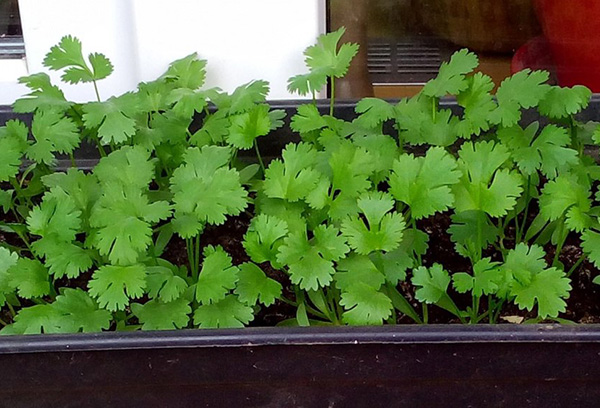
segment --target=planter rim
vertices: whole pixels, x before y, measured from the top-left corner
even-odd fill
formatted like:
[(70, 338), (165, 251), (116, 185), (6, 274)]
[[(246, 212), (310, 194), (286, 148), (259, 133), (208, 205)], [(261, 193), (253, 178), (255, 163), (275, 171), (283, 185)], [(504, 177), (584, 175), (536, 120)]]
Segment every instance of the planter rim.
[(513, 343), (600, 343), (600, 324), (559, 325), (555, 324), (517, 325), (510, 324), (492, 325), (404, 325), (369, 327), (322, 327), (292, 328), (268, 327), (237, 329), (190, 329), (175, 331), (158, 331), (114, 332), (67, 334), (20, 335), (0, 337), (0, 355), (24, 353), (94, 351), (148, 349), (247, 347), (274, 346), (386, 344), (410, 345), (415, 344)]

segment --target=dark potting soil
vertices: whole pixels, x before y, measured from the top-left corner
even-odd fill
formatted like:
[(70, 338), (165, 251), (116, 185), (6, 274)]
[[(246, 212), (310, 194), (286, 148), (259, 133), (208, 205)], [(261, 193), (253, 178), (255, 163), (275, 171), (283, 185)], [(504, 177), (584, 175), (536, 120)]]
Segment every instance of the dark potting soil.
[[(600, 272), (593, 264), (586, 260), (571, 275), (572, 290), (567, 301), (567, 311), (558, 317), (577, 323), (600, 323), (600, 286), (591, 282)], [(424, 266), (431, 266), (435, 263), (441, 264), (450, 274), (458, 272), (472, 272), (469, 261), (457, 253), (447, 231), (451, 223), (450, 214), (442, 213), (417, 222), (417, 227), (429, 235), (429, 245), (427, 253), (422, 257)], [(250, 261), (242, 244), (243, 239), (251, 220), (251, 214), (246, 212), (236, 217), (230, 217), (224, 225), (207, 227), (201, 238), (202, 247), (209, 245), (220, 245), (231, 256), (235, 266)], [(261, 309), (250, 326), (272, 326), (295, 317), (296, 311), (295, 307), (278, 300), (275, 304)], [(166, 249), (162, 257), (177, 265), (188, 265), (185, 242), (175, 234)], [(582, 252), (578, 238), (572, 234), (568, 238), (559, 257), (567, 271), (580, 259)], [(285, 272), (273, 269), (268, 262), (260, 265), (267, 275), (281, 283), (284, 289), (284, 295), (287, 299), (294, 300), (295, 296), (289, 277)], [(506, 305), (499, 322), (531, 319), (535, 318), (535, 309), (530, 312), (520, 310), (514, 305)], [(458, 323), (458, 319), (446, 311), (435, 306), (429, 306), (429, 323)], [(94, 271), (89, 271), (74, 279), (62, 278), (57, 281), (57, 287), (77, 287), (86, 289)], [(416, 301), (413, 286), (403, 281), (398, 288), (420, 313), (420, 304)], [(16, 234), (0, 230), (0, 242), (22, 246), (20, 239)], [(470, 297), (452, 291), (451, 296), (462, 309), (471, 303)], [(555, 254), (552, 245), (545, 247), (547, 255), (546, 262), (551, 264)], [(500, 260), (500, 255), (492, 247), (483, 252), (494, 260)], [(0, 313), (0, 318), (5, 322), (11, 322), (11, 315), (4, 308)], [(400, 314), (397, 319), (398, 324), (408, 324), (415, 323), (409, 318)], [(514, 245), (510, 228), (505, 242), (507, 249)], [(5, 214), (1, 219), (5, 222), (14, 222), (10, 214)], [(482, 308), (486, 307), (484, 298), (482, 300)], [(411, 278), (409, 273), (407, 281)]]

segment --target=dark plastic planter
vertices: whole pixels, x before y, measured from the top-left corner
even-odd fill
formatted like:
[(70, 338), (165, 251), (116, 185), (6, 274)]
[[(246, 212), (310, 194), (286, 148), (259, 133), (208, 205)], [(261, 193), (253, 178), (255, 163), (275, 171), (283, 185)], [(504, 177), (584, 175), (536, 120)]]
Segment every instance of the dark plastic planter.
[(144, 332), (4, 337), (0, 339), (0, 406), (9, 407), (309, 407), (594, 407), (600, 399), (600, 327), (596, 326), (391, 326), (372, 328), (280, 328), (229, 330), (188, 330), (176, 332)]
[[(386, 326), (382, 327), (254, 328), (235, 330), (188, 330), (173, 332), (140, 332), (0, 337), (0, 407), (236, 407), (485, 407), (596, 407), (600, 398), (600, 325), (505, 325)], [(293, 137), (289, 131), (284, 130), (275, 138), (263, 140), (261, 148), (274, 155)], [(600, 100), (595, 98), (580, 119), (587, 120), (599, 117)], [(337, 106), (338, 117), (352, 118), (354, 103)], [(0, 125), (15, 115), (7, 108), (0, 107)], [(277, 108), (294, 109), (297, 104), (293, 102), (274, 103)], [(525, 122), (537, 118), (533, 112), (527, 112)], [(457, 109), (450, 101), (447, 106)]]

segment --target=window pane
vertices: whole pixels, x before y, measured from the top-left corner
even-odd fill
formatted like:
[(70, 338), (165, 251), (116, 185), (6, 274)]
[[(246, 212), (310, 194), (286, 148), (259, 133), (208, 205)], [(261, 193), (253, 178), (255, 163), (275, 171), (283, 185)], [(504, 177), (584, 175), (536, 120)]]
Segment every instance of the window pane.
[(0, 0), (0, 58), (20, 58), (24, 57), (24, 46), (20, 19), (18, 7), (18, 0)]
[(600, 93), (600, 75), (596, 73), (600, 60), (600, 2), (584, 2), (557, 0), (329, 0), (330, 29), (334, 30), (343, 25), (349, 29), (345, 39), (360, 43), (362, 54), (355, 63), (341, 93), (344, 97), (356, 98), (373, 94), (382, 97), (400, 97), (417, 93), (421, 85), (435, 75), (442, 61), (447, 60), (454, 51), (466, 47), (476, 52), (480, 56), (481, 70), (492, 76), (496, 85), (516, 70), (527, 68), (550, 70), (553, 81), (565, 86), (583, 84)]

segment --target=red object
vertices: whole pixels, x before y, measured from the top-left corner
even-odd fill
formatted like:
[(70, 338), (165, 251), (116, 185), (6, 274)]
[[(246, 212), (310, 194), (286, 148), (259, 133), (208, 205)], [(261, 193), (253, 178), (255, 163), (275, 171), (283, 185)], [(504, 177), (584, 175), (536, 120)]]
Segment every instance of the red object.
[(540, 21), (554, 58), (558, 80), (561, 86), (572, 86), (578, 84), (587, 86), (594, 92), (600, 92), (600, 1), (596, 0), (535, 0)]

